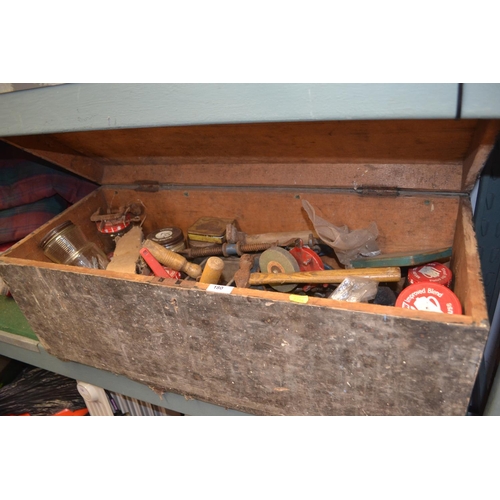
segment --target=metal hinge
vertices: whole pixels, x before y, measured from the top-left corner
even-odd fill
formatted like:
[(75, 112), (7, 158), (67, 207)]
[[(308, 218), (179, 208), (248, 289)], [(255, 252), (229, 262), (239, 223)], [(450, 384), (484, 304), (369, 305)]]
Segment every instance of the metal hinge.
[(133, 184), (138, 186), (134, 189), (137, 191), (148, 192), (155, 192), (159, 191), (159, 184), (157, 181), (145, 180), (138, 180), (133, 182)]
[(401, 193), (399, 188), (393, 187), (389, 187), (365, 186), (354, 187), (355, 192), (361, 195), (392, 197), (398, 197)]

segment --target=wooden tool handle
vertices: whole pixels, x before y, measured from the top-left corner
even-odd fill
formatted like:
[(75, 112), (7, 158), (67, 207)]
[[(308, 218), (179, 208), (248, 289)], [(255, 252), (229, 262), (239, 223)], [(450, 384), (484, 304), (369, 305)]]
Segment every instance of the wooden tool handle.
[(189, 276), (193, 278), (197, 278), (201, 276), (202, 272), (201, 266), (188, 262), (184, 256), (171, 251), (151, 240), (146, 240), (143, 245), (143, 247), (147, 248), (156, 259), (163, 265), (175, 270), (184, 272)]
[(224, 261), (218, 257), (210, 257), (207, 261), (204, 268), (200, 279), (200, 283), (213, 284), (218, 284), (221, 276), (224, 269)]
[(353, 277), (365, 278), (380, 282), (398, 282), (401, 278), (401, 270), (397, 267), (388, 267), (386, 268), (352, 269), (314, 271), (308, 272), (286, 273), (252, 273), (250, 276), (249, 285), (282, 284), (322, 284), (327, 283), (331, 284), (340, 283), (346, 278)]

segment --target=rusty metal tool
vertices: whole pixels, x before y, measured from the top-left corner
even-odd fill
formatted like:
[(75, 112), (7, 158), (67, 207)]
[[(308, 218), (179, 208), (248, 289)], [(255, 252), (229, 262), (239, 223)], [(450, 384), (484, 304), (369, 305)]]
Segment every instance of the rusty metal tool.
[(241, 256), (246, 253), (254, 253), (261, 252), (275, 245), (270, 243), (260, 244), (243, 244), (239, 243), (231, 244), (225, 243), (221, 245), (217, 245), (201, 248), (193, 248), (182, 250), (180, 253), (188, 258), (192, 258), (210, 256), (218, 256), (218, 255), (226, 257), (235, 256)]
[(249, 286), (249, 282), (251, 271), (254, 264), (255, 255), (245, 254), (240, 257), (240, 266), (238, 270), (235, 274), (233, 278), (237, 288), (246, 288)]
[(319, 240), (317, 236), (314, 232), (308, 230), (304, 231), (278, 232), (274, 232), (258, 234), (249, 234), (239, 231), (237, 227), (231, 223), (226, 226), (226, 239), (228, 243), (257, 244), (264, 244), (266, 243), (275, 244), (279, 246), (285, 246), (296, 239), (301, 238), (308, 246), (312, 247), (317, 244)]
[(300, 239), (298, 239), (294, 248), (289, 251), (292, 256), (296, 259), (299, 265), (300, 271), (307, 271), (324, 270), (324, 266), (323, 262), (317, 253), (311, 249), (303, 245), (303, 241)]
[[(294, 248), (290, 249), (290, 253), (297, 261), (301, 272), (317, 271), (325, 269), (323, 262), (318, 254), (311, 249), (303, 245), (302, 239), (297, 239)], [(312, 288), (312, 284), (303, 286), (303, 290), (306, 292)], [(323, 287), (327, 287), (329, 284), (323, 284)]]
[(401, 270), (397, 267), (387, 267), (385, 268), (348, 269), (338, 270), (329, 270), (305, 272), (283, 273), (252, 273), (250, 276), (249, 285), (270, 285), (276, 289), (277, 285), (304, 284), (318, 283), (322, 284), (327, 283), (331, 284), (340, 283), (346, 278), (351, 277), (358, 277), (370, 279), (379, 282), (398, 282), (401, 278)]
[(108, 209), (106, 214), (101, 214), (101, 208), (99, 208), (91, 215), (90, 220), (93, 222), (97, 222), (115, 220), (120, 220), (124, 218), (128, 214), (130, 214), (130, 222), (139, 222), (143, 213), (143, 207), (139, 204), (133, 203), (126, 206), (120, 206), (116, 212), (112, 212), (112, 209)]

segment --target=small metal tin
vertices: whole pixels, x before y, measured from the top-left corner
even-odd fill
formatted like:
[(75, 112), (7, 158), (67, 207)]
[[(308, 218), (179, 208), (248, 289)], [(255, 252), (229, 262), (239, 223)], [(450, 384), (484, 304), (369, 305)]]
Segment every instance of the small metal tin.
[(178, 252), (186, 248), (183, 233), (181, 229), (177, 227), (166, 227), (150, 233), (146, 239), (153, 241), (166, 248), (174, 252)]
[(428, 282), (426, 283), (419, 283), (411, 285), (404, 289), (399, 295), (396, 301), (396, 307), (400, 307), (406, 309), (436, 312), (451, 314), (462, 314), (462, 308), (459, 299), (450, 289), (443, 285)]
[(408, 284), (424, 283), (427, 282), (440, 284), (449, 287), (451, 283), (453, 274), (451, 270), (446, 266), (438, 262), (432, 262), (421, 266), (410, 268), (408, 271)]
[(213, 247), (217, 245), (216, 243), (210, 242), (206, 242), (188, 239), (188, 244), (189, 248), (204, 248)]
[(189, 241), (194, 241), (209, 242), (213, 244), (223, 244), (226, 240), (226, 228), (228, 224), (235, 224), (235, 219), (230, 219), (211, 217), (202, 217), (195, 222), (190, 228), (189, 226), (187, 233)]

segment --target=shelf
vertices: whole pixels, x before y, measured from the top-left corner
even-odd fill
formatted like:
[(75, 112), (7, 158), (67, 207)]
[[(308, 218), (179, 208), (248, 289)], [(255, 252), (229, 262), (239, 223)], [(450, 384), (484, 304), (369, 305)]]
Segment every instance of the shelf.
[[(0, 94), (0, 137), (5, 136), (122, 128), (237, 123), (335, 120), (390, 119), (450, 119), (456, 116), (458, 89), (458, 83), (432, 84), (316, 84), (312, 83), (216, 84), (88, 84), (75, 83)], [(475, 100), (473, 96), (467, 100), (469, 106)], [(500, 117), (500, 108), (495, 115)]]

